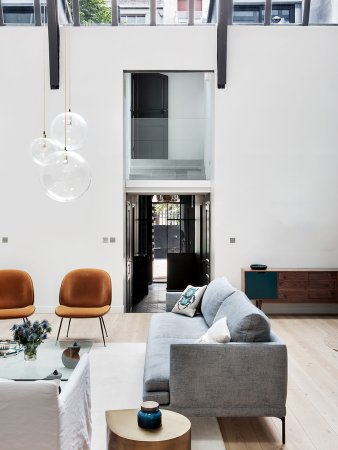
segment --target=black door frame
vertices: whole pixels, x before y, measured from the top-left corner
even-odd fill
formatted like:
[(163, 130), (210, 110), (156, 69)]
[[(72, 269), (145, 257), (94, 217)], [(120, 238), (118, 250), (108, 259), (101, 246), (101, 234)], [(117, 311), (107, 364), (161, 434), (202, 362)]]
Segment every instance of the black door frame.
[[(153, 129), (160, 128), (162, 132), (162, 147), (165, 152), (154, 159), (168, 159), (168, 76), (161, 73), (153, 72), (147, 73), (131, 73), (131, 143), (132, 141), (131, 156), (132, 159), (140, 159), (138, 154), (139, 150), (134, 148), (143, 140), (143, 135), (147, 129), (151, 128), (151, 122), (153, 118)], [(143, 83), (147, 83), (148, 87), (155, 84), (156, 80), (160, 80), (161, 87), (161, 91), (153, 89), (152, 93), (158, 97), (157, 108), (148, 108), (147, 105), (141, 104), (140, 95)], [(146, 128), (143, 121), (148, 119)], [(153, 157), (148, 158), (147, 159), (153, 159)], [(136, 119), (142, 119), (139, 121)]]
[[(204, 284), (208, 284), (210, 277), (210, 256), (211, 246), (210, 248), (211, 240), (211, 225), (210, 202), (210, 193), (205, 193), (206, 198), (202, 205), (200, 205), (200, 247), (199, 251), (200, 255), (201, 279), (200, 281)], [(132, 224), (130, 224), (131, 227), (129, 231), (132, 233), (132, 242), (130, 242), (132, 254), (135, 254), (135, 243), (134, 239), (135, 227), (135, 210), (137, 206), (132, 204), (131, 213)], [(126, 312), (130, 312), (132, 305), (132, 298), (130, 297), (128, 304), (128, 298), (126, 298)], [(125, 229), (126, 235), (126, 247), (128, 244), (128, 222)], [(128, 258), (127, 260), (126, 268), (127, 274), (126, 281), (128, 284)], [(147, 193), (146, 195), (151, 198), (157, 193)], [(133, 278), (133, 267), (131, 264), (130, 277)], [(133, 194), (138, 198), (143, 195), (141, 193), (137, 194)], [(128, 207), (128, 194), (127, 192), (126, 212)], [(191, 193), (194, 197), (200, 194), (197, 192), (195, 193)], [(150, 221), (151, 225), (151, 234), (152, 232), (152, 217)], [(126, 291), (126, 295), (128, 295), (128, 288)], [(187, 195), (183, 193), (177, 195)], [(153, 258), (153, 248), (151, 256)], [(129, 283), (133, 284), (133, 279)], [(150, 282), (153, 282), (152, 277)], [(129, 310), (127, 307), (129, 304)], [(152, 202), (150, 202), (151, 206)]]

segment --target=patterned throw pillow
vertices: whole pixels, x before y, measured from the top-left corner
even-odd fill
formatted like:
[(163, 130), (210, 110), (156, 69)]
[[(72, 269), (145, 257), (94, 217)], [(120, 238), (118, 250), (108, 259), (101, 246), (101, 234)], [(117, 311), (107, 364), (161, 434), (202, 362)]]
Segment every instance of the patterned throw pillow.
[(199, 305), (201, 301), (205, 290), (207, 286), (199, 287), (195, 287), (189, 284), (182, 294), (180, 298), (172, 310), (172, 312), (186, 315), (190, 317), (194, 316)]

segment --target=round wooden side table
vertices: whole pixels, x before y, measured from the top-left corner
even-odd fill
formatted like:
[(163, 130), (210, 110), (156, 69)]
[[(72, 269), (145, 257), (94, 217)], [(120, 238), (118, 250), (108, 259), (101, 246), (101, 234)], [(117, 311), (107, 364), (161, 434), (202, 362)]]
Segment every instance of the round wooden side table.
[(107, 450), (191, 450), (191, 422), (184, 416), (175, 412), (165, 410), (161, 410), (162, 414), (162, 427), (152, 430), (147, 430), (138, 426), (137, 419), (137, 409), (130, 410), (118, 410), (106, 411), (107, 433)]

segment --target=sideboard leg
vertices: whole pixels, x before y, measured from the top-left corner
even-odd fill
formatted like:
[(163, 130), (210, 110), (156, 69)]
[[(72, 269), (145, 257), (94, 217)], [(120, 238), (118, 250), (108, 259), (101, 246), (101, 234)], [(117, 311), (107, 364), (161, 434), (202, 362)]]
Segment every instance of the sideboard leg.
[(261, 309), (262, 305), (262, 302), (264, 301), (260, 300), (256, 300), (256, 307), (260, 309)]

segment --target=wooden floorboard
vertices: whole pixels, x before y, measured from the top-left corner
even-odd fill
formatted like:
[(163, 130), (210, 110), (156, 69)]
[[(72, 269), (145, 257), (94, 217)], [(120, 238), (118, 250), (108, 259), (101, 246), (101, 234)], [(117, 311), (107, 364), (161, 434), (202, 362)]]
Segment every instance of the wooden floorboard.
[[(281, 421), (277, 418), (218, 418), (226, 449), (231, 450), (338, 450), (338, 352), (329, 348), (325, 341), (328, 335), (338, 334), (338, 316), (283, 316), (271, 316), (272, 328), (288, 346), (289, 373), (286, 427), (286, 446), (281, 444)], [(146, 342), (151, 314), (111, 314), (104, 317), (109, 335), (108, 342)], [(69, 337), (70, 340), (84, 338), (92, 339), (98, 342), (103, 342), (98, 319), (72, 320)], [(54, 314), (36, 314), (33, 319), (47, 318), (52, 324), (52, 338), (56, 338), (59, 320)], [(0, 338), (11, 338), (10, 328), (17, 320), (0, 321)], [(60, 337), (64, 338), (68, 325), (64, 322)]]

